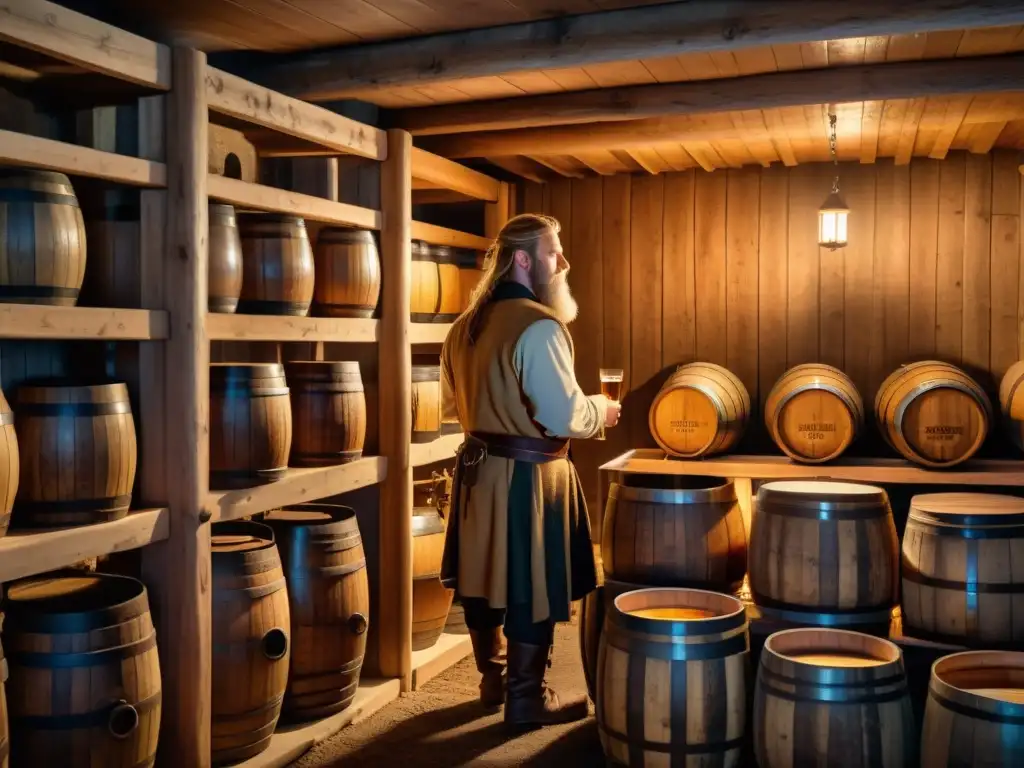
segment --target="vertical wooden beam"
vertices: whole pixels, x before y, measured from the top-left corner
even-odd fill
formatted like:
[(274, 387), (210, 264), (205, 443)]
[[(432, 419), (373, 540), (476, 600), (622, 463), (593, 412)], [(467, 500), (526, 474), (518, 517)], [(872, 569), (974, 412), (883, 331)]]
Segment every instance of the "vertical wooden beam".
[(499, 186), (498, 198), (494, 203), (485, 203), (485, 236), (491, 238), (495, 237), (511, 216), (510, 204), (511, 200), (510, 191), (510, 185), (506, 182), (501, 182)]
[(409, 337), (411, 282), (411, 245), (412, 199), (411, 168), (412, 141), (409, 132), (392, 128), (388, 134), (388, 156), (381, 168), (381, 206), (383, 222), (380, 238), (383, 279), (380, 336), (378, 347), (379, 437), (380, 453), (387, 458), (387, 476), (381, 488), (380, 545), (380, 574), (379, 604), (380, 671), (383, 675), (400, 678), (403, 691), (411, 690), (412, 576), (412, 469), (410, 460), (411, 414), (411, 349)]

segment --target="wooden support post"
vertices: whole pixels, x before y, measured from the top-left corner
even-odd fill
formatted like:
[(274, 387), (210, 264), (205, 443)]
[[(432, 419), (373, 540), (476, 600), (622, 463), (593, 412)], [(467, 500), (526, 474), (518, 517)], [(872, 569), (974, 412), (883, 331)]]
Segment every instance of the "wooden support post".
[(497, 200), (492, 203), (487, 203), (485, 207), (485, 235), (489, 238), (495, 237), (511, 216), (510, 205), (510, 184), (502, 181), (499, 186)]
[(400, 678), (403, 692), (411, 690), (412, 594), (412, 472), (410, 457), (411, 415), (411, 365), (410, 328), (412, 203), (411, 166), (412, 147), (411, 134), (392, 128), (388, 133), (388, 155), (381, 170), (381, 197), (383, 224), (380, 235), (383, 280), (380, 337), (378, 346), (379, 436), (380, 452), (388, 461), (388, 472), (381, 491), (379, 605), (380, 670), (383, 675)]

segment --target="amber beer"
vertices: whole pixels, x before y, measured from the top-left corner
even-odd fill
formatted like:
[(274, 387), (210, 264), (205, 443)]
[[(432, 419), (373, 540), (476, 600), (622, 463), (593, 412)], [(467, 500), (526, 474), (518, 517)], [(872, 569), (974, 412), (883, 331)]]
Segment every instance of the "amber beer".
[[(621, 396), (621, 391), (624, 374), (623, 369), (609, 369), (603, 368), (599, 370), (599, 374), (601, 393), (609, 399), (615, 402), (620, 402)], [(603, 419), (596, 439), (605, 440), (605, 428)]]

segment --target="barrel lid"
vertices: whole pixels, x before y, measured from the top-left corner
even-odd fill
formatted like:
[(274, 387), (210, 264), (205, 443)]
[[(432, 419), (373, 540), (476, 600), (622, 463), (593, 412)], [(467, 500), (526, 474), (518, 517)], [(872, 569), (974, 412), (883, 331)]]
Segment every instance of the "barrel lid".
[(355, 519), (356, 513), (354, 509), (348, 506), (322, 503), (305, 503), (292, 505), (265, 513), (263, 522), (272, 526), (279, 524), (283, 526), (314, 526), (351, 520)]
[(872, 485), (818, 480), (786, 480), (764, 483), (758, 490), (758, 498), (773, 497), (794, 500), (808, 500), (865, 502), (886, 499), (886, 494), (883, 489)]
[(103, 402), (124, 402), (128, 400), (128, 390), (125, 382), (102, 378), (94, 378), (78, 377), (74, 378), (61, 378), (29, 380), (19, 386), (17, 392), (17, 405), (31, 404), (65, 404), (84, 403), (95, 404)]
[(270, 526), (254, 521), (238, 520), (213, 523), (211, 527), (211, 550), (214, 554), (250, 551), (267, 548), (275, 546), (275, 538), (273, 530)]
[(359, 361), (288, 361), (283, 364), (286, 374), (297, 373), (315, 373), (322, 374), (339, 373), (358, 374), (360, 370)]
[(63, 185), (71, 187), (71, 182), (68, 176), (61, 172), (14, 166), (0, 167), (0, 187), (12, 187), (14, 184), (8, 182), (20, 183), (26, 181)]
[(235, 210), (234, 206), (230, 204), (210, 201), (208, 204), (209, 213), (224, 216), (235, 216)]
[(17, 624), (28, 631), (36, 629), (22, 624), (19, 617), (23, 614), (38, 616), (44, 615), (58, 617), (65, 631), (75, 631), (80, 628), (92, 626), (97, 618), (96, 612), (105, 612), (125, 606), (145, 595), (146, 590), (142, 582), (127, 576), (68, 570), (23, 580), (10, 586), (7, 592), (6, 611), (13, 616), (12, 625)]
[(1009, 515), (1024, 515), (1024, 498), (1003, 494), (971, 492), (951, 492), (914, 495), (911, 500), (911, 513), (915, 510), (938, 516), (947, 515), (960, 517), (967, 516), (975, 517)]
[(372, 231), (356, 228), (334, 227), (327, 227), (320, 230), (318, 237), (318, 241), (337, 243), (370, 243), (374, 242)]
[(221, 382), (267, 378), (276, 378), (283, 377), (285, 373), (283, 365), (279, 363), (210, 363), (210, 382)]
[(299, 227), (305, 230), (305, 223), (304, 218), (290, 214), (247, 211), (237, 213), (237, 220), (240, 229), (244, 229), (248, 226), (256, 226), (266, 223), (271, 223), (286, 224)]
[[(764, 650), (768, 655), (763, 657), (765, 665), (773, 671), (778, 671), (778, 664), (780, 660), (797, 666), (796, 675), (805, 679), (809, 674), (812, 678), (828, 672), (829, 667), (815, 661), (802, 662), (799, 657), (817, 655), (853, 656), (874, 662), (873, 666), (881, 667), (899, 663), (902, 656), (900, 648), (889, 640), (850, 630), (818, 627), (799, 627), (773, 633), (765, 642)], [(857, 667), (850, 668), (855, 672)]]

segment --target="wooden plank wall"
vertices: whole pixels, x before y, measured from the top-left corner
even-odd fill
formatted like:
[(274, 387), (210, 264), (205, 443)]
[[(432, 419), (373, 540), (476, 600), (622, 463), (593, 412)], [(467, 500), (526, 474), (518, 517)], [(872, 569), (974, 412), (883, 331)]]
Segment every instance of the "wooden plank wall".
[[(790, 365), (822, 361), (842, 369), (855, 381), (868, 409), (883, 378), (901, 363), (934, 357), (964, 366), (990, 392), (995, 405), (999, 378), (1024, 352), (1020, 219), (1021, 201), (1017, 151), (999, 151), (989, 154), (951, 153), (946, 160), (915, 159), (907, 166), (888, 161), (840, 165), (840, 188), (850, 208), (848, 247), (834, 252), (817, 247), (817, 210), (830, 190), (834, 168), (829, 164), (570, 179), (522, 186), (521, 211), (543, 211), (560, 219), (562, 244), (571, 264), (569, 283), (582, 308), (572, 327), (578, 377), (586, 392), (597, 392), (599, 367), (625, 368), (624, 420), (603, 442), (577, 441), (573, 453), (586, 487), (592, 521), (599, 523), (597, 466), (631, 447), (655, 447), (646, 422), (650, 402), (667, 376), (679, 364), (701, 359), (728, 367), (744, 381), (756, 406), (739, 453), (778, 453), (765, 434), (761, 407), (773, 383)], [(867, 433), (849, 455), (890, 455), (870, 421)], [(999, 434), (987, 444), (983, 455), (1015, 455)]]

